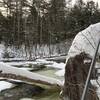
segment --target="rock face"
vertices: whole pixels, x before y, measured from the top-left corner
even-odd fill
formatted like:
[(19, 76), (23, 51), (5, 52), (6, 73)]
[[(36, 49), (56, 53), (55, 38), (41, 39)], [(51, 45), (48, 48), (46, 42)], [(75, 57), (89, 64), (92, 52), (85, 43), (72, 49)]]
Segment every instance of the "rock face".
[[(78, 55), (77, 55), (74, 57), (69, 58), (66, 65), (65, 72), (65, 80), (63, 93), (64, 95), (64, 100), (81, 100), (82, 93), (84, 88), (85, 83), (88, 73), (91, 61), (89, 57), (88, 59), (88, 55), (83, 52), (81, 53)], [(89, 87), (89, 88), (87, 96), (85, 100), (98, 100), (98, 98), (96, 92), (96, 87), (94, 87), (90, 82)], [(86, 58), (88, 60), (90, 60), (90, 62), (85, 62)], [(93, 76), (94, 72), (92, 75), (93, 78), (94, 74)]]

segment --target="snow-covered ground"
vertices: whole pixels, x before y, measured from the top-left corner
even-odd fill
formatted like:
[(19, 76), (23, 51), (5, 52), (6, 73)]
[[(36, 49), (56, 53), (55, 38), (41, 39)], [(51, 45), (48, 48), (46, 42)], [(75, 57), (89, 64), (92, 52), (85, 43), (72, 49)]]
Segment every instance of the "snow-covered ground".
[(14, 86), (13, 84), (8, 82), (2, 81), (0, 81), (0, 92), (3, 90), (11, 88)]
[(1, 43), (0, 46), (0, 60), (5, 60), (3, 59), (9, 60), (13, 60), (11, 59), (16, 60), (26, 60), (40, 58), (54, 56), (59, 56), (63, 54), (67, 54), (68, 51), (72, 41), (72, 39), (68, 39), (70, 40), (66, 40), (66, 42), (62, 42), (58, 44), (59, 43), (55, 44), (47, 45), (49, 44), (43, 44), (40, 46), (39, 44), (35, 45), (32, 46), (34, 47), (25, 47), (25, 45), (21, 45), (20, 48), (18, 48), (14, 46), (5, 46), (5, 43)]

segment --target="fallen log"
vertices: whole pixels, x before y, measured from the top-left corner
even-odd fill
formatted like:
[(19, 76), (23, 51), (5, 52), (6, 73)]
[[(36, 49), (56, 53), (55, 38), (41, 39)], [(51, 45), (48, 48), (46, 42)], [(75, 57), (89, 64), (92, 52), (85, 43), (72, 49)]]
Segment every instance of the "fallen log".
[(21, 69), (14, 67), (13, 67), (2, 62), (0, 62), (0, 77), (1, 77), (5, 79), (9, 79), (20, 80), (26, 83), (31, 84), (35, 83), (40, 84), (54, 86), (62, 87), (63, 83), (59, 80), (54, 78), (44, 76), (36, 73), (30, 72), (26, 70)]

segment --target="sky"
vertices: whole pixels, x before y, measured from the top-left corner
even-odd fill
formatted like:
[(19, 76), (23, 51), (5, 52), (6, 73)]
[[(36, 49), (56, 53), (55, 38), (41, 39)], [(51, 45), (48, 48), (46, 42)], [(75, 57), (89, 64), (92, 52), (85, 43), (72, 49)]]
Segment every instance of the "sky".
[[(100, 0), (82, 0), (86, 2), (89, 1), (91, 1), (98, 2), (100, 6)], [(74, 5), (75, 1), (78, 1), (76, 0), (72, 0)], [(66, 0), (66, 1), (67, 1), (68, 0)]]
[[(100, 0), (82, 0), (86, 2), (89, 1), (93, 1), (98, 2), (98, 3), (100, 7)], [(1, 8), (0, 6), (0, 12), (1, 10), (4, 15), (6, 14), (6, 13), (4, 9), (5, 8)], [(72, 1), (72, 5), (76, 3), (75, 2), (78, 0), (70, 0)], [(49, 1), (51, 0), (47, 0), (45, 1)], [(67, 1), (69, 0), (65, 0)], [(3, 0), (0, 0), (1, 1)]]

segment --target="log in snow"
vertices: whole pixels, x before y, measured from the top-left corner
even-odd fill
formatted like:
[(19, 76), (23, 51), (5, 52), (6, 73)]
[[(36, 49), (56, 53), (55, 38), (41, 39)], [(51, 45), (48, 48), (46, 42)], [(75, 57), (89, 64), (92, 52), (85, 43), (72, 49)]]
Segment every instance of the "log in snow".
[(35, 83), (47, 85), (56, 86), (62, 87), (63, 84), (64, 83), (59, 80), (54, 78), (52, 78), (41, 75), (31, 72), (30, 72), (26, 70), (21, 69), (14, 67), (13, 67), (2, 62), (0, 62), (0, 77), (2, 77), (6, 79), (11, 79), (20, 80), (27, 83), (32, 83), (30, 84)]

